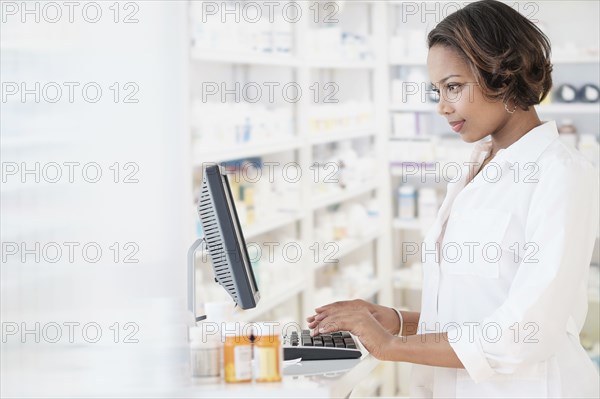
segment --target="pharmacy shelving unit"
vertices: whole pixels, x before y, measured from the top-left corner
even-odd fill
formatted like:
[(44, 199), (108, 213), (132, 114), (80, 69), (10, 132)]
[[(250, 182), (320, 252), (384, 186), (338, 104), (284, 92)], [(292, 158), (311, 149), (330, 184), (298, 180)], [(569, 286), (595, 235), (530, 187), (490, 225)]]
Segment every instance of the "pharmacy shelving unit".
[[(557, 124), (564, 119), (577, 121), (576, 125), (582, 133), (595, 133), (597, 139), (600, 132), (600, 103), (560, 103), (550, 102), (535, 107), (542, 120), (557, 120)], [(554, 71), (553, 75), (555, 87), (564, 83), (572, 83), (577, 87), (585, 83), (600, 84), (597, 73), (600, 63), (596, 49), (596, 55), (558, 55), (553, 57)], [(398, 308), (417, 310), (420, 303), (421, 284), (414, 270), (407, 269), (408, 264), (402, 264), (403, 257), (400, 251), (400, 245), (393, 245), (394, 250), (392, 257), (399, 278), (393, 281), (395, 304)], [(421, 240), (427, 229), (426, 223), (422, 223), (419, 219), (405, 220), (395, 217), (392, 223), (393, 244), (397, 244), (406, 239)], [(418, 68), (426, 69), (426, 56), (397, 56), (391, 48), (387, 51), (390, 77), (400, 70)], [(588, 341), (597, 341), (600, 322), (598, 320), (598, 292), (591, 292), (589, 298), (590, 307), (586, 324), (582, 333), (582, 341), (585, 334)], [(391, 121), (393, 113), (397, 112), (433, 115), (437, 113), (437, 105), (433, 103), (406, 104), (392, 102), (393, 95), (390, 91), (388, 106)], [(399, 22), (401, 16), (400, 7), (403, 2), (388, 3), (388, 22), (390, 26), (389, 32), (398, 34), (404, 29), (416, 28), (405, 21)], [(391, 192), (394, 193), (396, 188), (403, 182), (403, 169), (396, 164), (390, 163)], [(406, 381), (410, 366), (399, 365), (397, 369), (398, 381)], [(431, 180), (441, 180), (443, 184), (432, 184), (439, 192), (439, 205), (445, 193), (444, 179), (435, 179)], [(412, 140), (429, 140), (440, 131), (430, 131), (428, 137), (416, 137)], [(397, 199), (390, 197), (393, 215), (397, 215)], [(407, 386), (402, 383), (397, 394), (407, 395)], [(598, 263), (598, 240), (597, 238), (593, 263)], [(557, 22), (565, 16), (555, 15), (543, 15), (549, 19), (556, 18)], [(587, 48), (590, 44), (586, 42), (580, 42), (581, 48)], [(550, 29), (550, 37), (553, 43), (552, 31)], [(390, 138), (393, 134), (390, 123)], [(390, 79), (387, 87), (392, 87)], [(410, 137), (401, 139), (411, 141)], [(414, 185), (420, 187), (420, 181)], [(550, 23), (546, 26), (557, 26)], [(575, 82), (571, 81), (576, 74)], [(426, 45), (423, 37), (422, 44)]]
[[(314, 195), (315, 183), (310, 179), (302, 179), (299, 192), (299, 207), (295, 213), (282, 216), (257, 215), (257, 222), (243, 228), (247, 241), (284, 230), (294, 232), (298, 241), (308, 247), (317, 241), (315, 232), (317, 215), (321, 210), (368, 198), (376, 201), (379, 216), (376, 228), (369, 230), (370, 226), (364, 226), (365, 232), (359, 237), (348, 238), (333, 243), (338, 246), (333, 261), (333, 268), (343, 268), (347, 257), (366, 256), (371, 258), (374, 278), (367, 281), (350, 297), (333, 299), (346, 299), (361, 298), (391, 304), (391, 253), (389, 231), (389, 182), (386, 173), (378, 173), (387, 170), (387, 98), (386, 85), (387, 61), (383, 60), (386, 50), (385, 31), (378, 21), (385, 19), (386, 5), (380, 2), (354, 2), (344, 5), (336, 16), (342, 24), (345, 17), (366, 19), (367, 32), (372, 38), (374, 58), (363, 60), (314, 57), (311, 53), (310, 30), (319, 26), (312, 19), (311, 2), (299, 2), (306, 17), (293, 24), (293, 50), (290, 55), (265, 54), (253, 52), (201, 51), (190, 45), (189, 60), (190, 87), (196, 85), (204, 78), (196, 75), (198, 65), (215, 65), (246, 77), (254, 69), (262, 68), (269, 73), (277, 74), (283, 69), (292, 75), (301, 88), (306, 88), (324, 76), (336, 82), (339, 75), (351, 76), (366, 83), (366, 93), (358, 93), (368, 100), (377, 112), (369, 125), (352, 126), (317, 134), (313, 134), (308, 120), (311, 106), (311, 96), (302, 96), (294, 106), (294, 136), (287, 139), (230, 148), (201, 150), (191, 155), (190, 169), (198, 169), (206, 162), (219, 162), (265, 156), (286, 157), (300, 164), (303, 171), (309, 171), (314, 162), (314, 147), (334, 144), (349, 140), (367, 140), (371, 146), (378, 172), (366, 182), (352, 188), (332, 190), (322, 195)], [(318, 304), (316, 296), (321, 273), (332, 266), (325, 258), (312, 259), (313, 252), (307, 251), (289, 279), (261, 287), (262, 298), (257, 308), (236, 314), (237, 320), (250, 321), (270, 320), (282, 313), (293, 316), (296, 322), (304, 325), (304, 317), (310, 314)], [(385, 366), (370, 385), (370, 392), (378, 391), (388, 395), (394, 392), (393, 369)], [(190, 1), (190, 37), (195, 23)], [(191, 224), (189, 229), (190, 243), (195, 233)], [(189, 199), (197, 188), (192, 185), (188, 191)], [(190, 105), (197, 93), (190, 89)], [(344, 86), (340, 83), (340, 98), (344, 95)], [(190, 183), (194, 181), (192, 172), (188, 171)], [(190, 128), (194, 121), (190, 110)], [(194, 147), (190, 131), (190, 147)], [(206, 269), (200, 261), (198, 267)]]

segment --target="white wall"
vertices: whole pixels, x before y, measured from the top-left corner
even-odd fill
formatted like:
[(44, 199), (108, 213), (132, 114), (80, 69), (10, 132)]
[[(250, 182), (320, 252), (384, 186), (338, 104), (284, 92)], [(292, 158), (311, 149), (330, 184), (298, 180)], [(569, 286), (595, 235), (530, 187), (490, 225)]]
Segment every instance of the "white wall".
[[(25, 82), (31, 89), (39, 81), (42, 88), (49, 82), (85, 84), (92, 81), (103, 89), (99, 102), (87, 102), (76, 88), (73, 102), (69, 102), (66, 90), (60, 100), (52, 104), (54, 93), (42, 91), (38, 103), (31, 94), (22, 101), (18, 95), (2, 102), (2, 162), (32, 168), (37, 161), (42, 167), (56, 161), (64, 174), (58, 183), (36, 184), (33, 175), (3, 175), (2, 194), (2, 233), (3, 253), (1, 287), (2, 341), (2, 396), (121, 395), (161, 390), (175, 374), (178, 358), (163, 356), (168, 347), (185, 341), (185, 336), (173, 337), (173, 321), (184, 305), (185, 284), (184, 206), (189, 174), (186, 167), (187, 99), (186, 2), (134, 2), (135, 9), (120, 4), (120, 22), (115, 24), (110, 2), (100, 2), (103, 17), (96, 23), (88, 23), (76, 9), (73, 23), (68, 23), (66, 8), (62, 20), (54, 24), (28, 15), (25, 24), (18, 17), (2, 13), (8, 22), (2, 24), (2, 83)], [(83, 180), (80, 168), (75, 171), (73, 183), (67, 180), (65, 162), (96, 163), (103, 175), (96, 184)], [(13, 243), (31, 249), (40, 244), (39, 262), (32, 253), (22, 259), (19, 253), (12, 255)], [(83, 257), (81, 249), (88, 242), (103, 251), (98, 261)], [(119, 81), (120, 97), (116, 104), (110, 86)], [(65, 242), (76, 243), (73, 262), (69, 258)], [(122, 24), (123, 18), (133, 12), (138, 23)], [(138, 103), (124, 103), (124, 96), (132, 92)], [(114, 182), (114, 163), (119, 162), (118, 184)], [(63, 252), (57, 261), (51, 248), (62, 248)], [(68, 323), (72, 323), (74, 341), (70, 343)], [(119, 259), (115, 262), (115, 242), (119, 242)], [(101, 338), (94, 344), (96, 332), (95, 326), (100, 328)], [(47, 3), (31, 2), (28, 7), (43, 6)], [(132, 183), (123, 183), (129, 172)], [(55, 344), (56, 333), (63, 334)], [(62, 136), (62, 142), (51, 143)], [(34, 333), (24, 334), (24, 328)]]

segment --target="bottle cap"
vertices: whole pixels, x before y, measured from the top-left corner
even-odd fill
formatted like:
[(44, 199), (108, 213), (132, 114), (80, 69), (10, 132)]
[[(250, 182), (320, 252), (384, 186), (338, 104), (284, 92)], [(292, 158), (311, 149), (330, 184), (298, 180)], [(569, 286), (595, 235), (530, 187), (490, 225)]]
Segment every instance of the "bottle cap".
[(224, 342), (228, 338), (237, 338), (234, 340), (238, 343), (251, 343), (251, 339), (253, 332), (251, 325), (247, 323), (237, 322), (230, 322), (226, 323), (221, 323), (221, 336)]
[(281, 328), (280, 323), (276, 322), (257, 322), (255, 323), (251, 323), (251, 327), (252, 335), (256, 337), (266, 336), (281, 335)]
[(189, 338), (191, 343), (195, 345), (200, 345), (213, 346), (218, 345), (221, 341), (221, 336), (218, 330), (211, 325), (206, 325), (198, 327), (191, 327), (189, 331)]

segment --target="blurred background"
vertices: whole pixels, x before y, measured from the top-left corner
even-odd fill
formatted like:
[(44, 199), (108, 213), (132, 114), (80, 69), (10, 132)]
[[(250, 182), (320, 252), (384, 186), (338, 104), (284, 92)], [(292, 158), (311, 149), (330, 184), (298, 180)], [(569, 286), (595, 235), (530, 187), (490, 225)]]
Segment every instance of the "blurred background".
[[(231, 318), (246, 321), (273, 320), (300, 323), (318, 305), (340, 299), (361, 298), (404, 309), (419, 311), (421, 275), (419, 256), (402, 253), (402, 242), (420, 242), (440, 205), (455, 165), (468, 159), (472, 146), (462, 142), (437, 113), (426, 70), (426, 35), (441, 19), (465, 5), (457, 2), (348, 1), (254, 2), (175, 1), (92, 2), (0, 1), (1, 147), (1, 248), (2, 396), (158, 396), (169, 393), (185, 375), (186, 250), (203, 233), (196, 212), (203, 165), (220, 162), (229, 172), (232, 190), (262, 297), (258, 307), (245, 313), (233, 308)], [(600, 122), (599, 2), (584, 1), (516, 2), (508, 3), (539, 26), (551, 39), (554, 87), (550, 96), (537, 108), (542, 120), (556, 120), (562, 137), (598, 166)], [(353, 391), (353, 396), (406, 395), (409, 364), (381, 365)], [(588, 320), (580, 338), (592, 358), (599, 363), (599, 276), (597, 239), (590, 271)], [(208, 258), (198, 253), (197, 305), (229, 299), (213, 281)]]

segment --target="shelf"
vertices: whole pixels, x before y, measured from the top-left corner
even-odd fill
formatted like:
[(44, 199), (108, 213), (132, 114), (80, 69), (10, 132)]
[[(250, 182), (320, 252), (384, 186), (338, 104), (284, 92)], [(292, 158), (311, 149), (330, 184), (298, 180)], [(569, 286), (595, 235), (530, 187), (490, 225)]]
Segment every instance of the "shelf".
[(194, 166), (200, 166), (204, 163), (211, 162), (219, 162), (254, 157), (259, 157), (265, 155), (299, 149), (301, 146), (301, 141), (297, 139), (293, 139), (285, 141), (272, 143), (253, 144), (244, 146), (240, 146), (232, 148), (222, 148), (224, 147), (204, 150), (193, 155), (194, 157)]
[(600, 59), (598, 56), (584, 55), (573, 55), (571, 56), (559, 56), (551, 60), (552, 64), (592, 64), (596, 63), (596, 64), (600, 63)]
[(328, 143), (340, 140), (362, 138), (376, 136), (376, 129), (372, 127), (358, 129), (337, 131), (325, 133), (313, 133), (308, 141), (313, 145)]
[(267, 220), (255, 225), (247, 227), (242, 227), (244, 238), (247, 239), (275, 230), (279, 228), (298, 221), (302, 218), (302, 215), (298, 213), (291, 213), (275, 212), (274, 214), (280, 217), (271, 217)]
[(411, 231), (411, 230), (420, 231), (422, 228), (422, 224), (420, 220), (416, 218), (416, 219), (407, 220), (403, 219), (395, 218), (392, 225), (394, 229), (398, 230), (402, 230)]
[(364, 284), (359, 290), (349, 290), (343, 294), (339, 294), (333, 295), (323, 299), (325, 303), (332, 303), (338, 301), (344, 301), (353, 299), (357, 298), (360, 299), (367, 300), (371, 298), (375, 295), (380, 293), (382, 289), (382, 283), (374, 278), (372, 279), (368, 279)]
[(396, 289), (401, 289), (420, 291), (422, 290), (422, 282), (412, 281), (402, 282), (395, 280), (393, 283), (393, 287)]
[(437, 103), (423, 103), (409, 104), (401, 103), (399, 104), (394, 104), (390, 105), (390, 111), (407, 112), (436, 112), (437, 108)]
[(316, 264), (312, 269), (317, 270), (328, 265), (337, 263), (339, 259), (372, 242), (376, 239), (380, 237), (380, 230), (375, 228), (372, 232), (368, 233), (362, 237), (358, 238), (345, 239), (340, 241), (335, 242), (338, 246), (338, 251), (331, 256), (330, 262), (321, 262)]
[(311, 68), (326, 69), (374, 69), (376, 66), (376, 62), (372, 60), (367, 61), (361, 60), (329, 60), (325, 59), (323, 60), (311, 60), (307, 62), (307, 66)]
[[(600, 59), (596, 56), (578, 55), (571, 56), (557, 57), (551, 60), (552, 63), (561, 65), (564, 64), (596, 64), (600, 63)], [(394, 58), (390, 57), (390, 61), (389, 62), (390, 66), (426, 66), (426, 61), (427, 55), (420, 57), (404, 57)]]
[(235, 64), (252, 65), (278, 66), (291, 67), (297, 66), (298, 60), (293, 56), (275, 55), (256, 53), (252, 52), (243, 54), (235, 53), (223, 53), (213, 52), (196, 48), (191, 48), (191, 60), (204, 62), (227, 63)]
[[(600, 104), (596, 103), (570, 103), (558, 104), (553, 104), (536, 106), (536, 110), (540, 113), (544, 114), (549, 113), (591, 114), (600, 113)], [(394, 104), (390, 106), (390, 111), (403, 112), (437, 112), (437, 104), (431, 103), (421, 103), (419, 104)]]
[(294, 56), (274, 55), (266, 53), (264, 54), (252, 52), (244, 53), (229, 53), (225, 52), (221, 53), (203, 49), (191, 48), (190, 55), (193, 61), (249, 65), (279, 66), (288, 67), (296, 67), (303, 64), (310, 68), (329, 69), (374, 69), (376, 66), (376, 62), (372, 60), (354, 60), (332, 59), (310, 60), (303, 62)]
[(388, 138), (391, 141), (398, 141), (427, 142), (431, 142), (433, 138), (431, 137), (433, 136), (404, 136), (406, 137), (398, 136), (392, 136)]
[(362, 195), (370, 192), (376, 189), (377, 185), (371, 182), (360, 187), (352, 189), (346, 190), (339, 190), (335, 193), (322, 196), (314, 201), (312, 206), (313, 210), (337, 204)]
[(390, 58), (389, 62), (390, 66), (424, 66), (426, 65), (426, 61), (427, 55), (423, 56), (425, 57), (411, 57), (401, 58), (403, 57), (395, 58)]
[[(419, 178), (422, 183), (433, 181), (437, 183), (448, 183), (457, 180), (462, 172), (454, 173), (449, 173), (456, 171), (455, 165), (457, 165), (457, 162), (438, 162), (422, 161), (420, 162), (411, 162), (399, 163), (395, 162), (390, 165), (390, 175), (393, 177), (404, 177), (403, 182), (405, 182), (412, 178)], [(405, 173), (409, 170), (417, 173)], [(451, 165), (448, 170), (445, 169), (447, 165)], [(424, 165), (425, 171), (421, 171)]]
[(294, 283), (280, 285), (278, 289), (261, 297), (256, 308), (243, 311), (235, 312), (234, 317), (236, 321), (246, 322), (258, 320), (259, 317), (272, 310), (281, 304), (292, 298), (306, 289), (306, 281), (296, 279), (289, 279)]
[(542, 114), (552, 113), (569, 114), (596, 114), (600, 113), (600, 103), (555, 103), (553, 104), (535, 106), (537, 111)]
[(379, 281), (375, 280), (373, 280), (373, 281), (366, 284), (364, 288), (363, 288), (357, 292), (355, 296), (358, 298), (367, 300), (368, 299), (372, 298), (373, 296), (377, 294), (381, 291), (382, 285)]

